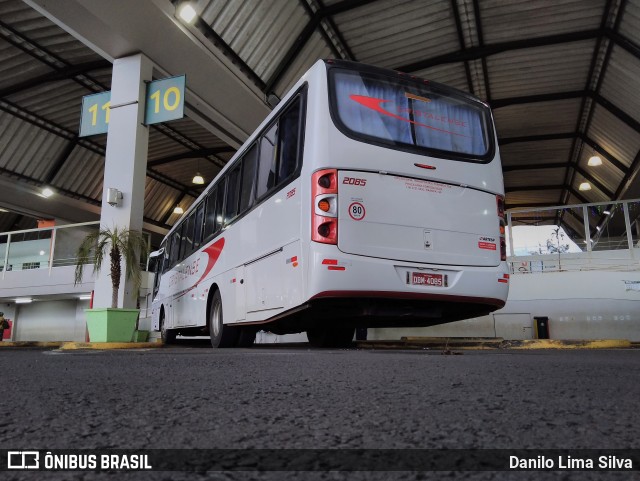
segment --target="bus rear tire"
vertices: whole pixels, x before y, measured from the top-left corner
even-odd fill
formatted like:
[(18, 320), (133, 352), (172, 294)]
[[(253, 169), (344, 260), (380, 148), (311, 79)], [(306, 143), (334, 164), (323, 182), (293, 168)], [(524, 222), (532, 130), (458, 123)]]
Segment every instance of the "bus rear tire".
[(223, 314), (221, 296), (219, 291), (216, 291), (214, 295), (211, 303), (209, 319), (209, 327), (211, 343), (213, 348), (223, 348), (234, 347), (238, 340), (239, 332), (237, 328), (226, 325), (223, 322)]
[(311, 346), (321, 348), (346, 348), (351, 346), (356, 328), (313, 328), (307, 330), (307, 337)]

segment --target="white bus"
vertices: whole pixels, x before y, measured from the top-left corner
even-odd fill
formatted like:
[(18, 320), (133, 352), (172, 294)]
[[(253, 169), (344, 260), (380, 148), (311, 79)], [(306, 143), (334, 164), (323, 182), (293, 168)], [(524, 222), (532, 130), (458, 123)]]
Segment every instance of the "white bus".
[(426, 326), (483, 315), (505, 305), (509, 281), (504, 234), (503, 179), (492, 116), (488, 105), (461, 91), (397, 72), (345, 61), (319, 61), (303, 76), (171, 230), (153, 255), (158, 258), (152, 310), (153, 325), (169, 343), (178, 335), (210, 335), (213, 347), (247, 346), (253, 343), (258, 329), (279, 334), (305, 332), (313, 346), (344, 346), (352, 342), (355, 327), (397, 327)]

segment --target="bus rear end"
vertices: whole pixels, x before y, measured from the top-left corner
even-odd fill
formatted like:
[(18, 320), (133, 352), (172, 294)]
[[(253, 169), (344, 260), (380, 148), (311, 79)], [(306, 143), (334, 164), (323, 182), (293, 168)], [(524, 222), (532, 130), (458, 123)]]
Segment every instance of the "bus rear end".
[(486, 314), (503, 306), (508, 292), (508, 275), (504, 234), (504, 195), (501, 168), (491, 114), (487, 104), (459, 91), (389, 71), (338, 61), (327, 64), (327, 102), (326, 125), (314, 126), (327, 134), (323, 147), (316, 150), (317, 163), (311, 176), (311, 236), (308, 287), (313, 323), (310, 339), (322, 333), (355, 327), (394, 327), (427, 326)]

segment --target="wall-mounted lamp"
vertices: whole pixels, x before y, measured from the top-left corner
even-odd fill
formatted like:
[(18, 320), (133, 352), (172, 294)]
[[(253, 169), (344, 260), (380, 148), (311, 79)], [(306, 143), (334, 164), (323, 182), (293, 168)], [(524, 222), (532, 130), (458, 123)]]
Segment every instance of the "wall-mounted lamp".
[(112, 206), (116, 207), (120, 205), (123, 198), (123, 196), (122, 192), (115, 188), (108, 188), (107, 193), (107, 203)]
[(30, 303), (33, 301), (32, 298), (19, 298), (15, 299), (15, 301), (16, 304), (25, 304)]

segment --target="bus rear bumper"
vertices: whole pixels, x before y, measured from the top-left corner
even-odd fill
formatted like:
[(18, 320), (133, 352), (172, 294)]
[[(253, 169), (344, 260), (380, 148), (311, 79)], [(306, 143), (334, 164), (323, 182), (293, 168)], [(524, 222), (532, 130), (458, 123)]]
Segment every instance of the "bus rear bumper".
[(485, 315), (504, 306), (507, 298), (509, 281), (508, 269), (505, 262), (493, 267), (428, 265), (342, 254), (323, 246), (311, 256), (309, 291), (309, 313), (316, 322), (334, 320), (342, 325), (346, 324), (365, 327), (404, 327), (427, 326)]

